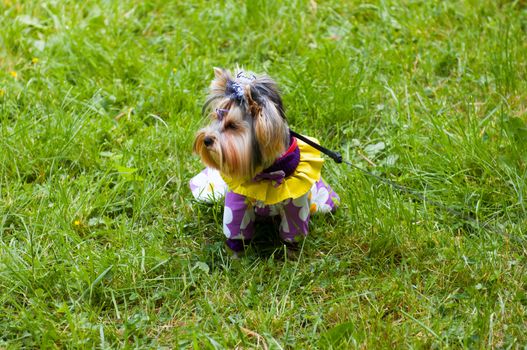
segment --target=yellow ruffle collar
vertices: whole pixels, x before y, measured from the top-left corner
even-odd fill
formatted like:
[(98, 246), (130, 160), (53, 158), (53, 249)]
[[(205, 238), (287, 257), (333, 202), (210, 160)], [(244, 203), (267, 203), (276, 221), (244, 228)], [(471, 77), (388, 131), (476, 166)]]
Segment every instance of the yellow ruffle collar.
[[(321, 157), (320, 152), (297, 138), (298, 146), (300, 150), (300, 160), (296, 170), (279, 185), (275, 187), (275, 183), (270, 180), (264, 180), (258, 181), (243, 179), (234, 179), (222, 173), (221, 175), (231, 191), (236, 193), (261, 202), (266, 205), (276, 204), (289, 198), (297, 198), (308, 192), (314, 183), (320, 179), (322, 166), (324, 161)], [(308, 138), (314, 142), (319, 143), (317, 139)]]

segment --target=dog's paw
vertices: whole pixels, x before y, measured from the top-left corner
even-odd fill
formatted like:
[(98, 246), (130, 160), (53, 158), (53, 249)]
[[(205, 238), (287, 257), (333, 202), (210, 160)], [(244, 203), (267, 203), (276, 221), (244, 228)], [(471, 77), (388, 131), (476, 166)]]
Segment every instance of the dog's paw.
[(230, 254), (233, 259), (238, 259), (244, 255), (245, 254), (245, 250), (248, 245), (251, 242), (247, 240), (235, 239), (227, 239), (225, 243), (226, 243), (228, 253)]

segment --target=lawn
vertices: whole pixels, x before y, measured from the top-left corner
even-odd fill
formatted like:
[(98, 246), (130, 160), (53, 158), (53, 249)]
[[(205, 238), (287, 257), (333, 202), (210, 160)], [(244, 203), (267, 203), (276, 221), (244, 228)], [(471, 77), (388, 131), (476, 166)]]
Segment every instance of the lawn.
[[(329, 348), (525, 348), (527, 344), (527, 6), (525, 1), (314, 1), (109, 1), (1, 0), (0, 5), (0, 343), (0, 348), (240, 348), (284, 349)], [(237, 65), (273, 76), (281, 87), (289, 123), (295, 131), (316, 137), (356, 166), (422, 193), (421, 198), (402, 192), (350, 166), (326, 162), (323, 175), (342, 198), (337, 213), (312, 219), (309, 236), (296, 257), (289, 258), (273, 238), (251, 248), (246, 256), (235, 261), (225, 250), (222, 229), (222, 204), (206, 205), (194, 202), (187, 181), (204, 167), (192, 150), (193, 135), (206, 122), (200, 113), (215, 66), (233, 68)]]

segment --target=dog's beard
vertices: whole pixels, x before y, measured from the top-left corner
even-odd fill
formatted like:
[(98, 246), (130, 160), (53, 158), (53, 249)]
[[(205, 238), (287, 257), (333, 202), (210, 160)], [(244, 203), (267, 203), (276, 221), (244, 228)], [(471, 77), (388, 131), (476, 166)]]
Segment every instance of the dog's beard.
[[(260, 171), (272, 165), (275, 161), (287, 148), (288, 133), (287, 124), (280, 118), (272, 119), (268, 116), (258, 116), (257, 122), (253, 124), (252, 116), (249, 121), (238, 118), (236, 122), (236, 128), (232, 130), (226, 129), (219, 124), (214, 124), (199, 131), (194, 142), (194, 150), (207, 166), (217, 169), (224, 174), (232, 178), (245, 179), (251, 179)], [(207, 146), (205, 141), (208, 137), (213, 143)]]

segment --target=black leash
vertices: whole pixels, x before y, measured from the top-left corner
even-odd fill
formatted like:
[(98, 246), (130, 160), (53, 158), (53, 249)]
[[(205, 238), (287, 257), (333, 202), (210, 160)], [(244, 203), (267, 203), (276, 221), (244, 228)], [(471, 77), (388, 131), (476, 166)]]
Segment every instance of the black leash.
[(480, 221), (473, 216), (462, 212), (437, 201), (428, 199), (424, 194), (416, 190), (407, 187), (363, 169), (343, 159), (340, 153), (328, 149), (295, 132), (290, 129), (290, 134), (330, 157), (338, 164), (344, 163), (351, 167), (360, 171), (366, 175), (372, 177), (377, 180), (392, 187), (401, 192), (406, 193), (420, 200), (421, 202), (430, 204), (447, 212), (452, 215), (457, 217), (464, 221), (473, 225), (478, 228), (489, 230), (514, 241), (522, 245), (525, 243), (525, 239), (521, 237), (507, 233), (504, 229), (496, 225), (490, 224), (490, 220), (481, 224)]
[[(417, 198), (422, 202), (427, 203), (444, 210), (449, 213), (460, 218), (461, 219), (476, 225), (476, 227), (481, 227), (481, 226), (478, 220), (472, 216), (452, 208), (440, 202), (426, 198), (427, 197), (420, 192), (399, 184), (386, 178), (374, 174), (355, 165), (348, 161), (344, 161), (340, 153), (330, 150), (291, 130), (290, 129), (290, 134), (330, 157), (337, 163), (341, 164), (342, 163), (346, 164), (351, 167), (358, 170), (367, 175), (400, 191), (411, 195)], [(488, 226), (485, 223), (483, 227)]]
[(342, 163), (343, 161), (341, 154), (339, 152), (335, 152), (328, 149), (312, 141), (306, 137), (295, 132), (291, 130), (290, 131), (290, 135), (291, 135), (301, 140), (309, 145), (314, 148), (318, 150), (332, 158), (336, 163)]

